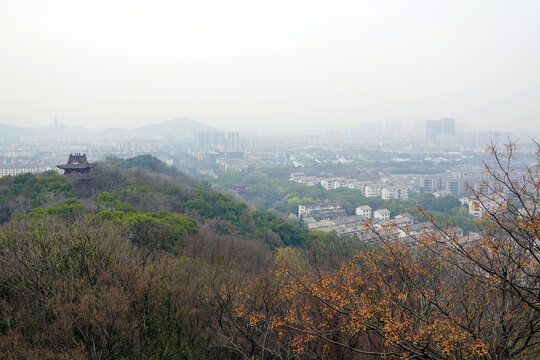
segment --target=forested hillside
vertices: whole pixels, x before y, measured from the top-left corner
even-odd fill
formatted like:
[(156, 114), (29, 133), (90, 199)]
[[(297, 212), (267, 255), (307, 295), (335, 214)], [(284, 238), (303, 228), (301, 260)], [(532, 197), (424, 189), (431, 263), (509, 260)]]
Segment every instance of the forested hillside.
[[(272, 246), (285, 245), (297, 245), (306, 240), (306, 232), (269, 213), (248, 210), (247, 206), (210, 189), (207, 185), (198, 182), (189, 176), (166, 165), (154, 157), (146, 155), (124, 160), (112, 158), (97, 166), (88, 179), (72, 181), (67, 177), (51, 172), (37, 176), (28, 174), (0, 179), (0, 223), (4, 223), (12, 219), (41, 219), (46, 216), (69, 220), (83, 216), (91, 216), (147, 231), (161, 231), (161, 235), (175, 240), (180, 233), (185, 236), (197, 233), (197, 224), (213, 226), (221, 234), (244, 236), (261, 240), (273, 237)], [(160, 238), (156, 243), (147, 246), (174, 246), (174, 241), (167, 242)], [(145, 235), (136, 236), (143, 238), (150, 238)]]
[(39, 175), (28, 174), (0, 179), (0, 248), (0, 351), (1, 357), (42, 359), (73, 358), (144, 358), (205, 359), (242, 358), (226, 338), (241, 336), (232, 320), (236, 319), (235, 307), (247, 281), (266, 275), (272, 261), (272, 251), (279, 247), (303, 245), (308, 239), (307, 232), (269, 213), (250, 210), (245, 204), (234, 201), (150, 156), (141, 156), (125, 160), (112, 158), (97, 166), (86, 180), (72, 179), (52, 172)]
[(448, 230), (455, 225), (452, 221), (434, 223), (434, 228), (405, 239), (396, 237), (393, 227), (376, 230), (379, 242), (365, 245), (356, 239), (320, 233), (310, 233), (270, 213), (253, 210), (147, 155), (125, 160), (112, 158), (94, 168), (87, 179), (74, 180), (54, 173), (0, 178), (0, 359), (348, 359), (407, 358), (428, 359), (536, 359), (540, 353), (540, 286), (538, 194), (540, 190), (539, 165), (514, 182), (511, 166), (512, 145), (505, 154), (494, 152), (502, 160), (486, 187), (496, 190), (504, 186), (510, 190), (508, 200), (488, 209), (482, 193), (477, 195), (486, 205), (478, 238), (459, 238)]

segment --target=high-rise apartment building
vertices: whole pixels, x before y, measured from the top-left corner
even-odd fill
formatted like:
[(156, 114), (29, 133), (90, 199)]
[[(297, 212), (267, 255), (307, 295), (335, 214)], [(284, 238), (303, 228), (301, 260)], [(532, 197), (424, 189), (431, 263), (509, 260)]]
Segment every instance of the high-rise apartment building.
[(439, 120), (427, 120), (426, 123), (426, 139), (428, 143), (430, 143), (435, 144), (437, 140), (437, 136), (441, 134), (441, 124)]
[(197, 148), (205, 150), (238, 150), (241, 144), (240, 141), (240, 137), (239, 133), (210, 132), (197, 132), (195, 135), (195, 144)]
[(441, 126), (441, 134), (439, 135), (455, 135), (455, 130), (456, 126), (454, 118), (443, 118), (440, 120)]
[(426, 121), (426, 139), (428, 143), (435, 144), (440, 148), (448, 148), (454, 146), (454, 143), (456, 128), (455, 118), (442, 118), (439, 120), (430, 120)]

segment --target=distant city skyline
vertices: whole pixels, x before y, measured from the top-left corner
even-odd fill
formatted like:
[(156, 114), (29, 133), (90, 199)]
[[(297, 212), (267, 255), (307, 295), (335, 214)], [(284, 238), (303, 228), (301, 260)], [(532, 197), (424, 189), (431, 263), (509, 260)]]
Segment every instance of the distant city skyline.
[(335, 1), (313, 0), (258, 2), (244, 0), (183, 2), (160, 0), (151, 3), (123, 0), (82, 2), (5, 0), (0, 16), (0, 123), (24, 126), (44, 126), (52, 124), (57, 117), (59, 124), (84, 126), (95, 129), (142, 126), (183, 116), (226, 131), (353, 128), (363, 121), (400, 121), (406, 124), (449, 117), (464, 123), (468, 130), (481, 129), (500, 130), (527, 129), (540, 132), (540, 2), (531, 0), (512, 2), (499, 0), (406, 2), (402, 1)]
[[(340, 127), (338, 123), (335, 127), (318, 126), (316, 124), (308, 129), (303, 129), (307, 132), (313, 132), (361, 130), (369, 132), (386, 131), (391, 130), (393, 133), (402, 131), (419, 131), (425, 135), (430, 122), (437, 122), (443, 119), (447, 119), (450, 117), (444, 117), (436, 120), (432, 119), (412, 122), (396, 121), (360, 121), (350, 126), (346, 126)], [(131, 123), (124, 126), (119, 125), (117, 126), (112, 125), (105, 127), (90, 123), (76, 123), (72, 124), (68, 123), (64, 123), (56, 117), (48, 122), (25, 123), (21, 124), (16, 122), (0, 122), (0, 125), (9, 125), (27, 128), (38, 128), (54, 126), (83, 127), (93, 131), (104, 131), (102, 130), (121, 128), (131, 130), (150, 125), (154, 125), (162, 123), (173, 119), (162, 120), (145, 123), (138, 125)], [(255, 128), (246, 128), (220, 127), (200, 121), (202, 124), (213, 127), (218, 131), (263, 132), (267, 131), (274, 132), (302, 132), (303, 128), (291, 126), (287, 128), (282, 128), (258, 126)], [(489, 126), (470, 128), (463, 122), (455, 120), (455, 132), (473, 132), (477, 131), (484, 132), (488, 132), (492, 131), (499, 132), (509, 132), (523, 130), (528, 130), (523, 128), (515, 127), (501, 128), (497, 129)], [(370, 127), (375, 123), (381, 124), (379, 130)], [(540, 128), (532, 130), (540, 134)], [(399, 124), (397, 128), (390, 129), (388, 128)], [(197, 119), (189, 119), (199, 122)]]

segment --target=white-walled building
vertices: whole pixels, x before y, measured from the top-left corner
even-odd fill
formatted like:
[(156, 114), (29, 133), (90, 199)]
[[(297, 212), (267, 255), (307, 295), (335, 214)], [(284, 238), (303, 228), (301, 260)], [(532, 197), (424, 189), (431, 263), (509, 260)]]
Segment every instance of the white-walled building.
[(308, 176), (302, 172), (292, 172), (290, 175), (290, 181), (309, 186), (313, 186), (320, 184), (325, 190), (333, 190), (343, 188), (360, 191), (364, 197), (375, 198), (382, 198), (386, 200), (396, 199), (398, 200), (407, 199), (408, 197), (409, 185), (391, 185), (381, 182), (368, 181), (344, 178), (345, 177), (326, 177)]
[(408, 197), (408, 189), (407, 187), (397, 186), (390, 186), (382, 189), (381, 196), (383, 200), (387, 200), (398, 199), (400, 200), (409, 198)]
[(343, 204), (338, 202), (332, 203), (328, 202), (328, 203), (317, 204), (303, 205), (298, 205), (298, 218), (302, 220), (303, 218), (308, 217), (313, 217), (317, 219), (331, 219), (337, 217), (345, 216), (347, 214), (343, 208)]
[(379, 219), (384, 221), (390, 219), (390, 211), (386, 209), (377, 209), (373, 214), (373, 218), (375, 219)]
[(295, 182), (297, 182), (297, 180), (301, 179), (307, 176), (302, 172), (293, 172), (291, 173), (290, 174), (290, 181)]
[(369, 198), (374, 197), (381, 197), (382, 195), (383, 185), (376, 183), (372, 184), (369, 184), (365, 186), (364, 191), (364, 196)]
[(372, 208), (368, 205), (363, 205), (356, 207), (355, 214), (358, 215), (362, 216), (367, 219), (370, 219), (372, 215)]
[(433, 195), (437, 198), (451, 196), (454, 194), (449, 190), (439, 190), (434, 192), (433, 191)]
[(9, 175), (14, 176), (27, 173), (32, 173), (34, 174), (43, 172), (51, 170), (54, 170), (50, 167), (37, 166), (35, 167), (27, 167), (5, 168), (0, 168), (0, 177), (7, 176)]
[(488, 212), (495, 212), (504, 211), (508, 203), (508, 196), (503, 193), (495, 193), (488, 195), (481, 195), (477, 198), (473, 196), (469, 198), (469, 214), (474, 216), (479, 217), (484, 213)]
[(329, 178), (327, 179), (322, 179), (320, 183), (321, 183), (321, 186), (327, 190), (331, 190), (341, 188), (344, 181), (344, 179), (342, 178)]

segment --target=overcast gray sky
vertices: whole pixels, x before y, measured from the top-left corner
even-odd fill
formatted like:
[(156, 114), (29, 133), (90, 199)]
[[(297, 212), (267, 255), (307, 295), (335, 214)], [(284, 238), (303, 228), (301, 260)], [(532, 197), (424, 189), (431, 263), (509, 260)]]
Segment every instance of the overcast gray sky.
[(183, 116), (225, 129), (304, 127), (326, 128), (355, 127), (359, 122), (375, 120), (412, 122), (451, 116), (466, 123), (467, 128), (540, 128), (540, 1), (328, 1), (306, 0), (228, 1), (42, 0), (0, 0), (0, 123), (30, 126), (51, 124), (55, 116), (64, 124), (104, 128), (113, 126), (132, 127)]

